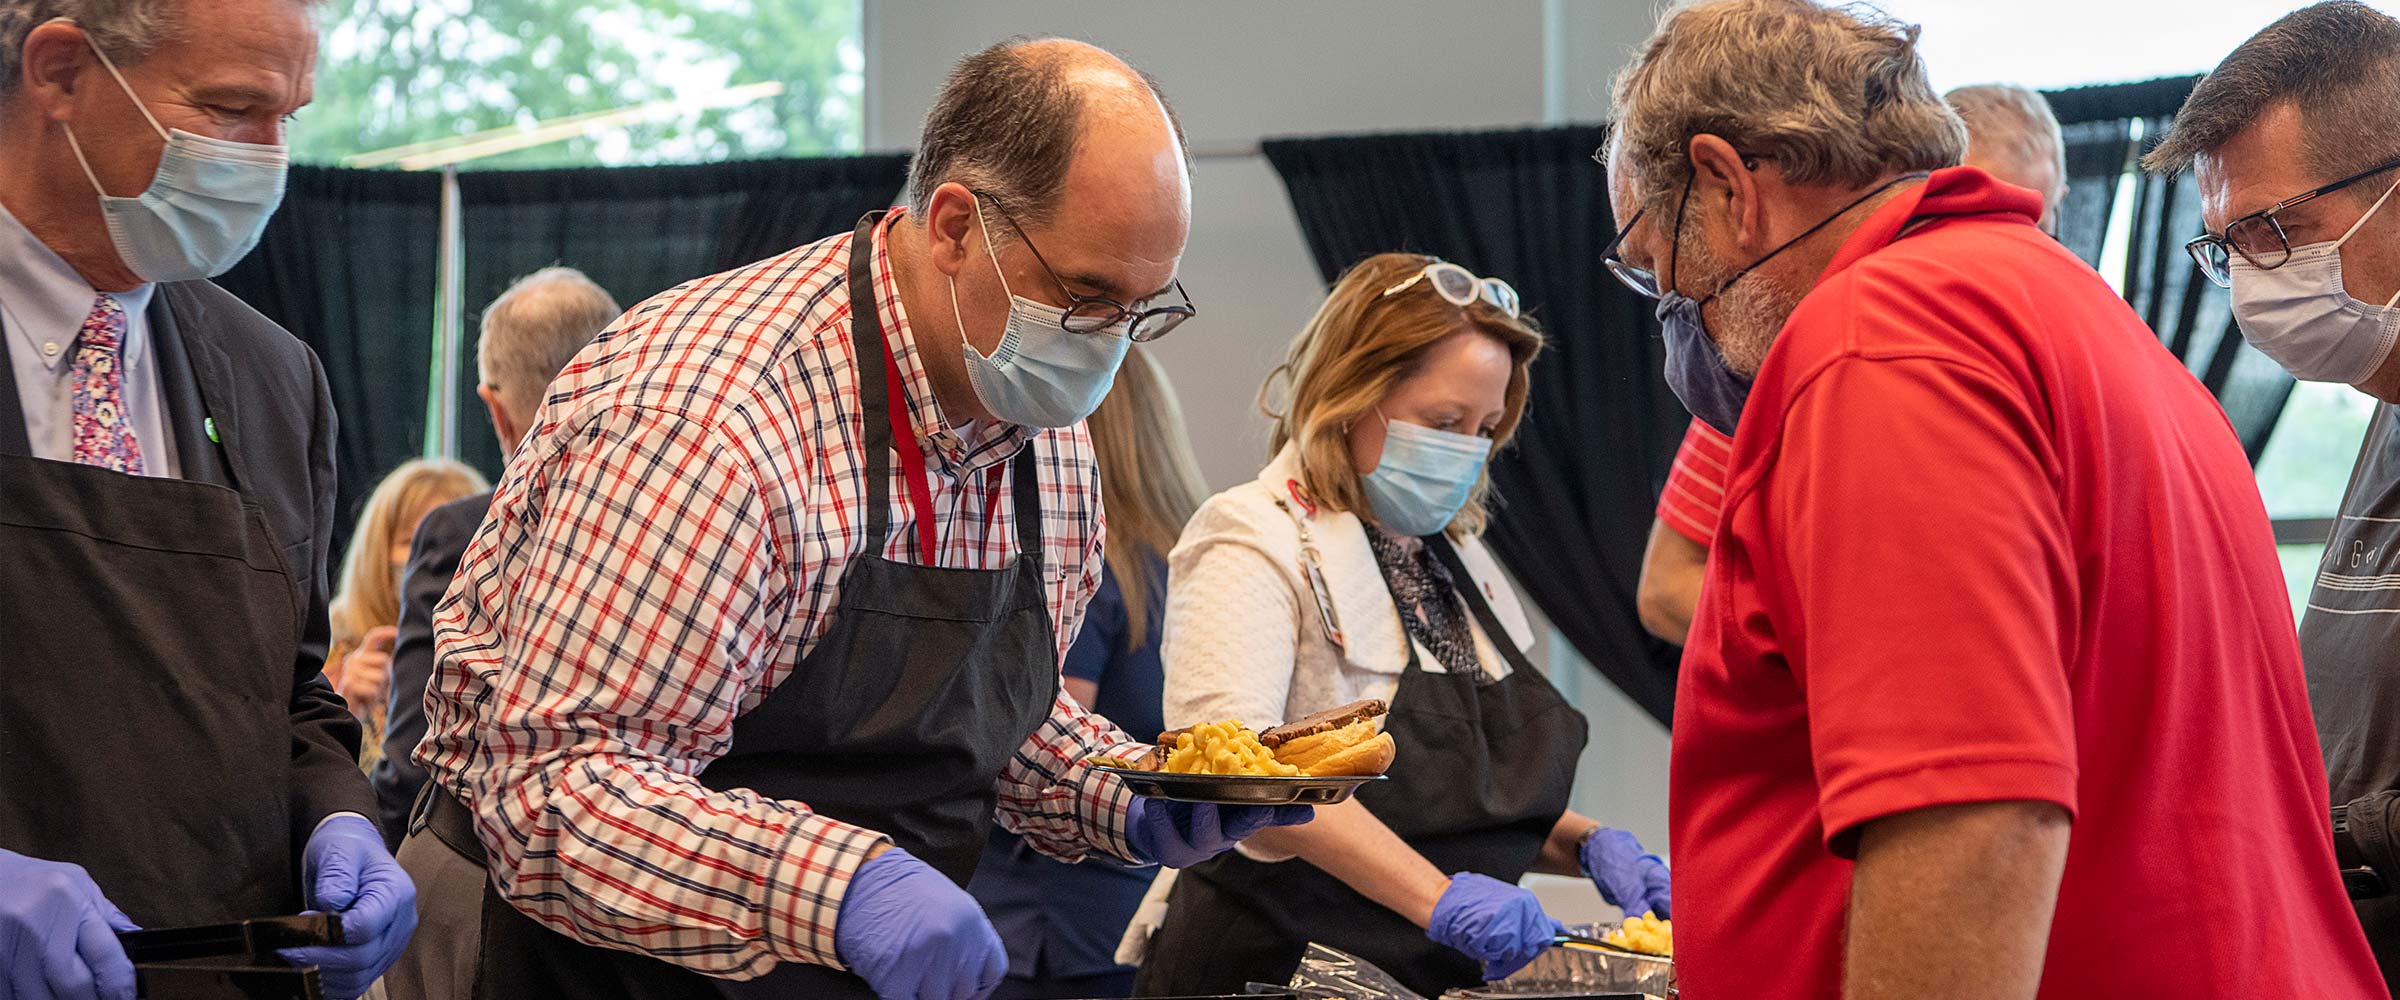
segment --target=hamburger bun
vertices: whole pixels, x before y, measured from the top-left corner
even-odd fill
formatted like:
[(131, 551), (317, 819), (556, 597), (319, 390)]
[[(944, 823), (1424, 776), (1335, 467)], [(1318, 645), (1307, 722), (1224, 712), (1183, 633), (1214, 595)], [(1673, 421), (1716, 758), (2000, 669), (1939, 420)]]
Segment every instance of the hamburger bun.
[(1312, 776), (1350, 776), (1382, 774), (1396, 757), (1396, 743), (1390, 735), (1380, 731), (1382, 717), (1388, 712), (1388, 706), (1380, 700), (1365, 700), (1315, 714), (1260, 735), (1260, 743), (1273, 749), (1278, 761), (1291, 765)]
[(1380, 775), (1387, 771), (1396, 757), (1396, 742), (1389, 733), (1378, 733), (1372, 739), (1337, 752), (1321, 760), (1315, 767), (1308, 769), (1308, 773), (1325, 776)]
[[(1277, 759), (1300, 768), (1306, 775), (1323, 777), (1383, 774), (1396, 758), (1396, 743), (1390, 734), (1375, 731), (1371, 722), (1363, 722), (1350, 729), (1310, 737), (1287, 744), (1277, 752)], [(1364, 734), (1364, 739), (1345, 738), (1358, 735), (1353, 728)], [(1293, 755), (1304, 755), (1307, 763), (1302, 763)]]

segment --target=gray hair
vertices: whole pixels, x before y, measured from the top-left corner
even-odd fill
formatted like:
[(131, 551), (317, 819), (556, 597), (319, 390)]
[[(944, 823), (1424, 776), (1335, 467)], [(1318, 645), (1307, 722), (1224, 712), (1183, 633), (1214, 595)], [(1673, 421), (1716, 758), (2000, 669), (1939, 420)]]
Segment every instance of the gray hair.
[(584, 346), (622, 313), (611, 295), (579, 270), (552, 265), (520, 278), (488, 306), (482, 317), (478, 348), (479, 379), (499, 395), (503, 405), (514, 417), (527, 418), (536, 411), (549, 384)]
[[(1944, 94), (1944, 99), (1966, 124), (1970, 151), (1977, 147), (1996, 148), (2004, 159), (2027, 165), (2048, 162), (2056, 168), (2059, 185), (2063, 188), (2066, 176), (2065, 155), (2060, 127), (2046, 99), (2039, 92), (2023, 85), (1994, 83), (1959, 87)], [(2042, 191), (2045, 200), (2056, 197), (2057, 191)]]
[(24, 44), (33, 29), (57, 17), (69, 17), (92, 38), (92, 42), (122, 67), (138, 63), (179, 29), (186, 0), (0, 0), (0, 97), (13, 93), (21, 83)]
[(1616, 125), (1611, 135), (1617, 157), (1652, 204), (1665, 197), (1664, 189), (1689, 174), (1688, 142), (1700, 134), (1716, 134), (1744, 153), (1772, 159), (1790, 182), (1862, 186), (1894, 172), (1930, 170), (1958, 164), (1965, 142), (1963, 125), (1932, 90), (1916, 46), (1920, 30), (1867, 7), (1831, 8), (1806, 0), (1688, 0), (1670, 11), (1615, 84)]
[[(963, 59), (950, 75), (929, 112), (909, 171), (909, 206), (921, 219), (936, 188), (954, 181), (995, 195), (1020, 222), (1032, 225), (1047, 221), (1062, 195), (1067, 171), (1082, 128), (1086, 102), (1083, 90), (1072, 81), (1077, 57), (1057, 46), (1039, 44), (1059, 39), (1021, 35), (993, 45)], [(1133, 71), (1165, 112), (1180, 148), (1186, 144), (1181, 123), (1153, 77), (1139, 70)]]
[(2390, 159), (2400, 141), (2400, 21), (2353, 0), (2329, 0), (2286, 14), (2237, 47), (2193, 89), (2163, 139), (2143, 159), (2144, 168), (2161, 173), (2181, 172), (2195, 160), (2224, 146), (2274, 104), (2295, 101), (2305, 125), (2302, 154), (2310, 168), (2331, 181)]

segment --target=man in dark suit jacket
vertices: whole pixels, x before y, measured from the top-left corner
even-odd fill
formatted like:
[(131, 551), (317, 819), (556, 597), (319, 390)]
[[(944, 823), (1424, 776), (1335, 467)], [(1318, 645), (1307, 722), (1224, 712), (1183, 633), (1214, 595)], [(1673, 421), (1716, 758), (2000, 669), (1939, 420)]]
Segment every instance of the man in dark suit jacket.
[(114, 932), (318, 910), (339, 915), (347, 945), (284, 952), (293, 963), (319, 966), (327, 993), (355, 998), (397, 957), (415, 924), (414, 888), (374, 829), (372, 794), (356, 767), (359, 729), (319, 672), (327, 646), (327, 567), (333, 508), (334, 417), (324, 374), (305, 345), (207, 281), (246, 254), (280, 199), (285, 161), (281, 119), (307, 101), (318, 32), (309, 0), (139, 0), (43, 21), (44, 3), (0, 21), (0, 357), (0, 649), (9, 683), (0, 707), (0, 975), (12, 995), (131, 998), (136, 975)]
[[(482, 317), (478, 348), (479, 391), (504, 452), (511, 452), (534, 425), (548, 384), (590, 340), (622, 312), (605, 290), (571, 267), (549, 267), (520, 279), (489, 306)], [(389, 665), (390, 686), (384, 756), (371, 775), (389, 844), (395, 851), (408, 832), (408, 817), (428, 775), (413, 755), (427, 728), (423, 696), (434, 667), (433, 618), (464, 552), (493, 500), (487, 491), (436, 507), (418, 525), (403, 578), (401, 615)], [(453, 921), (436, 912), (418, 932), (425, 947), (411, 950), (390, 972), (389, 983), (395, 996), (434, 995), (428, 984), (473, 982), (474, 969), (418, 968), (418, 963), (476, 954), (482, 928), (479, 919)], [(482, 870), (468, 865), (430, 869), (432, 878), (459, 877), (481, 884)]]
[[(487, 308), (480, 325), (478, 389), (504, 453), (509, 453), (533, 426), (546, 387), (572, 357), (622, 311), (610, 295), (578, 270), (551, 266), (519, 279)], [(427, 774), (412, 756), (425, 733), (424, 690), (433, 670), (433, 611), (447, 590), (462, 555), (494, 496), (489, 491), (442, 505), (428, 514), (417, 527), (403, 579), (401, 616), (390, 660), (391, 688), (383, 758), (371, 775), (389, 846), (396, 851), (407, 832), (407, 817)]]

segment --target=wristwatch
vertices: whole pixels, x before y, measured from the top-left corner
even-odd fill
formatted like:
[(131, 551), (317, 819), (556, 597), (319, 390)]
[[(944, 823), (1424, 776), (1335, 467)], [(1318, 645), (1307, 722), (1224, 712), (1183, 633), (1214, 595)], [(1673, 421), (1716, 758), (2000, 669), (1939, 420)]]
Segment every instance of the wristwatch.
[(2331, 807), (2331, 815), (2336, 857), (2346, 892), (2351, 899), (2379, 898), (2389, 894), (2390, 888), (2386, 880), (2363, 856), (2352, 837), (2346, 804)]
[(1595, 823), (1582, 834), (1578, 838), (1576, 842), (1576, 855), (1577, 867), (1587, 879), (1593, 874), (1585, 860), (1587, 856), (1586, 849), (1593, 838), (1605, 828), (1605, 824)]

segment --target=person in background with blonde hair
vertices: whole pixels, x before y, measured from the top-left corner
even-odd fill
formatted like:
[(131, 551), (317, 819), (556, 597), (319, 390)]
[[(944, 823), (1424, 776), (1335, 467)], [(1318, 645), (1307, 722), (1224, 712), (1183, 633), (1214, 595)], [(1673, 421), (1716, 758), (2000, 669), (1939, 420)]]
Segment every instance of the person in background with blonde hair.
[(1389, 701), (1388, 729), (1399, 749), (1388, 776), (1304, 826), (1260, 832), (1232, 854), (1186, 870), (1172, 884), (1163, 922), (1149, 942), (1137, 993), (1146, 996), (1238, 992), (1246, 982), (1286, 983), (1311, 940), (1360, 956), (1426, 996), (1507, 976), (1550, 945), (1560, 926), (1517, 881), (1529, 871), (1589, 875), (1607, 900), (1635, 914), (1669, 915), (1667, 869), (1632, 838), (1566, 808), (1588, 724), (1525, 657), (1533, 638), (1518, 599), (1479, 537), (1491, 513), (1486, 459), (1509, 440), (1525, 411), (1529, 368), (1543, 341), (1508, 285), (1432, 257), (1390, 252), (1365, 259), (1344, 274), (1277, 370), (1291, 385), (1272, 440), (1277, 454), (1256, 480), (1215, 496), (1199, 509), (1174, 552), (1166, 624), (1166, 722), (1177, 726), (1232, 718), (1259, 730), (1364, 698)]
[[(1134, 344), (1101, 406), (1087, 420), (1100, 470), (1107, 522), (1104, 577), (1086, 613), (1083, 629), (1063, 660), (1064, 687), (1079, 703), (1130, 733), (1145, 736), (1162, 731), (1160, 645), (1167, 581), (1166, 556), (1206, 493), (1173, 390), (1143, 346)], [(1130, 994), (1135, 970), (1118, 964), (1112, 954), (1154, 873), (1094, 859), (1071, 865), (1043, 857), (1020, 837), (995, 829), (968, 891), (979, 900), (1007, 948), (1010, 968), (994, 999), (1125, 997)]]
[(330, 607), (332, 641), (324, 673), (365, 728), (360, 765), (370, 771), (381, 757), (383, 731), (386, 720), (391, 654), (400, 615), (399, 584), (415, 528), (435, 507), (490, 488), (482, 476), (469, 466), (447, 459), (413, 459), (398, 466), (372, 491), (350, 540)]

